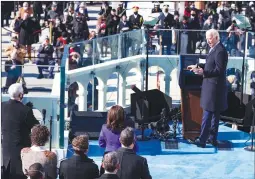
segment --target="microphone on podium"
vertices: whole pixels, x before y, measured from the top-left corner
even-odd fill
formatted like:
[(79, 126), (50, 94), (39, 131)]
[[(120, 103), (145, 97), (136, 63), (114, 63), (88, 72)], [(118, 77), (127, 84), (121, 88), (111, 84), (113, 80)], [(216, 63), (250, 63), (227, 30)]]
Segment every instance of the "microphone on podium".
[(43, 121), (45, 126), (46, 111), (46, 109), (42, 109)]

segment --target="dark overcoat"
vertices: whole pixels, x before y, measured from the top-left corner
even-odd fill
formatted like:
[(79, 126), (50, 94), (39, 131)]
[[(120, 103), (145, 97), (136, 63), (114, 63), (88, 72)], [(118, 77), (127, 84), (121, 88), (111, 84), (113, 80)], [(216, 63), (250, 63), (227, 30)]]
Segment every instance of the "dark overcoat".
[(226, 73), (226, 69), (228, 61), (228, 54), (224, 46), (220, 43), (218, 43), (211, 51), (207, 56), (205, 65), (200, 64), (201, 67), (204, 68), (204, 77), (202, 85), (201, 98), (201, 107), (205, 110), (213, 112), (218, 111), (223, 111), (227, 109), (227, 92)]
[(35, 41), (34, 36), (34, 32), (36, 31), (36, 27), (37, 27), (34, 21), (30, 18), (29, 18), (25, 20), (21, 20), (19, 25), (20, 25), (19, 42), (19, 44), (24, 45), (32, 45), (34, 42)]
[(2, 139), (3, 164), (4, 168), (9, 170), (5, 173), (9, 176), (13, 176), (10, 178), (18, 178), (22, 179), (23, 173), (22, 168), (22, 164), (20, 155), (21, 149), (27, 147), (31, 147), (31, 142), (30, 138), (31, 128), (35, 125), (39, 123), (34, 116), (31, 108), (25, 105), (18, 101), (14, 100), (10, 100), (2, 103), (1, 123)]

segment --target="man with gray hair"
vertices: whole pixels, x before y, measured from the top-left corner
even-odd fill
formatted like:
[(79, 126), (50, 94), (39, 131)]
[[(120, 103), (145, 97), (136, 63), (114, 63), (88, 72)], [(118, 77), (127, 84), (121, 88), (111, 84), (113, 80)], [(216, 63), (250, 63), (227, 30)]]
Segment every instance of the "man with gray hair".
[(190, 65), (192, 66), (187, 67), (196, 74), (203, 76), (203, 82), (201, 92), (201, 99), (200, 104), (203, 110), (203, 115), (202, 119), (201, 132), (199, 138), (195, 139), (195, 144), (199, 147), (205, 148), (206, 142), (211, 144), (216, 147), (218, 145), (217, 142), (218, 128), (219, 126), (220, 112), (227, 110), (227, 92), (226, 73), (226, 69), (228, 61), (228, 54), (225, 48), (220, 41), (220, 39), (218, 31), (214, 29), (211, 29), (206, 32), (206, 36), (207, 42), (210, 48), (210, 50), (206, 58), (206, 63), (204, 64)]
[(26, 178), (22, 170), (22, 164), (20, 155), (21, 149), (27, 147), (31, 147), (31, 143), (30, 138), (31, 128), (35, 125), (39, 123), (34, 116), (31, 107), (26, 106), (21, 102), (23, 97), (23, 88), (21, 84), (15, 83), (10, 86), (8, 90), (10, 96), (10, 100), (2, 103), (1, 123), (2, 139), (2, 152), (4, 172), (4, 179), (14, 179), (18, 178), (21, 179)]
[(122, 147), (117, 150), (118, 158), (120, 162), (120, 168), (117, 173), (118, 176), (122, 179), (150, 179), (152, 178), (150, 174), (146, 158), (139, 156), (133, 151), (135, 139), (135, 135), (133, 129), (129, 127), (128, 127), (122, 131), (120, 135), (120, 140), (121, 146)]
[(119, 178), (116, 173), (119, 168), (119, 164), (117, 156), (117, 153), (115, 152), (110, 152), (106, 154), (105, 155), (103, 161), (103, 168), (105, 169), (105, 173), (102, 175), (101, 176), (99, 179), (119, 179)]

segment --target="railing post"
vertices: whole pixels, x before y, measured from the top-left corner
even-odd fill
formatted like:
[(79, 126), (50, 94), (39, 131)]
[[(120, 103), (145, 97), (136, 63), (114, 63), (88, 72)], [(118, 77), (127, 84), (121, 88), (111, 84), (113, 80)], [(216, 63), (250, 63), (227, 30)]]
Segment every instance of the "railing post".
[(121, 31), (119, 35), (118, 33), (118, 59), (121, 59), (122, 57), (122, 50), (125, 50), (123, 49), (122, 48), (122, 42), (121, 44), (122, 40), (122, 36), (123, 34)]
[(93, 39), (92, 42), (93, 53), (92, 56), (92, 63), (94, 66), (95, 62), (96, 50), (96, 39)]
[(146, 55), (146, 51), (147, 41), (145, 29), (146, 28), (142, 27), (141, 31), (143, 32), (141, 32), (142, 36), (141, 38), (143, 39), (142, 44), (143, 44), (142, 55)]

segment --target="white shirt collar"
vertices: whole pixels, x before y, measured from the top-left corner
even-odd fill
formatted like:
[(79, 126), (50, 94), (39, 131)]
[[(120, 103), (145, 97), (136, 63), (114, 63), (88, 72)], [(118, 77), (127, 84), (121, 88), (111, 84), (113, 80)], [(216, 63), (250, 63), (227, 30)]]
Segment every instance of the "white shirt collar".
[(212, 47), (209, 51), (209, 53), (221, 42), (219, 41), (215, 44), (216, 45)]
[(31, 148), (32, 151), (46, 151), (46, 150), (45, 146), (37, 146), (33, 145)]
[(114, 172), (109, 172), (105, 170), (105, 174), (116, 174), (115, 170)]
[(168, 11), (167, 13), (163, 12), (164, 16), (166, 17), (168, 15)]
[(137, 18), (137, 16), (138, 15), (134, 14), (134, 17)]

